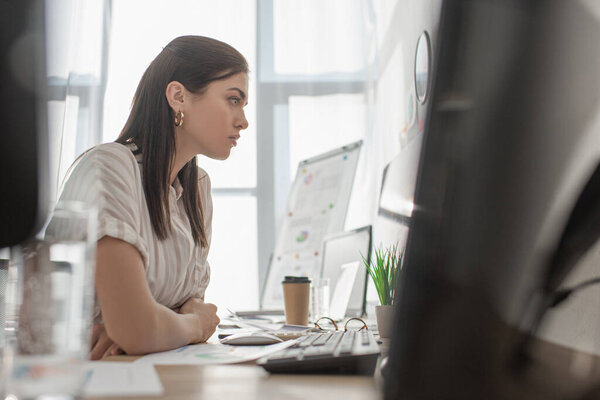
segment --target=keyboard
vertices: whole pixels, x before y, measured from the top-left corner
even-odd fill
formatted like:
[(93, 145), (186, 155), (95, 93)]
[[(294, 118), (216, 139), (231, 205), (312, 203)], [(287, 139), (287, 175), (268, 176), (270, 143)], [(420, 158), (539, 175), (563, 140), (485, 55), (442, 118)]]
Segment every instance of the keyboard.
[(380, 351), (377, 343), (371, 332), (367, 330), (359, 331), (338, 331), (312, 334), (296, 339), (296, 343), (290, 347), (271, 354), (256, 362), (266, 370), (272, 373), (301, 374), (338, 374), (373, 375)]

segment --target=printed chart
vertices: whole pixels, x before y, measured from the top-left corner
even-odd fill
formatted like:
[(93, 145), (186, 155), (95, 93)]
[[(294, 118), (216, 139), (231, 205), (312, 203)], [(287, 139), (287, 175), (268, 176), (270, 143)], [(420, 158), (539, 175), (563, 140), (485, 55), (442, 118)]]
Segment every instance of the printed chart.
[(323, 239), (326, 235), (344, 230), (344, 224), (362, 141), (359, 141), (301, 162), (298, 167), (295, 179), (290, 190), (286, 212), (277, 238), (274, 252), (261, 300), (261, 309), (283, 309), (283, 296), (281, 283), (285, 275), (316, 277), (320, 270)]

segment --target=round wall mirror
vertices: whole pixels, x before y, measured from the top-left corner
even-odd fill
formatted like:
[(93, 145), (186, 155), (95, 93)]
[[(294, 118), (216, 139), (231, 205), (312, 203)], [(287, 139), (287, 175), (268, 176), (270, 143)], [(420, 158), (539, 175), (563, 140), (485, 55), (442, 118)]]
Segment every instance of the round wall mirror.
[(419, 102), (422, 104), (426, 101), (429, 90), (429, 80), (431, 66), (430, 63), (430, 41), (428, 33), (425, 30), (420, 36), (416, 48), (414, 72), (415, 86), (416, 96)]

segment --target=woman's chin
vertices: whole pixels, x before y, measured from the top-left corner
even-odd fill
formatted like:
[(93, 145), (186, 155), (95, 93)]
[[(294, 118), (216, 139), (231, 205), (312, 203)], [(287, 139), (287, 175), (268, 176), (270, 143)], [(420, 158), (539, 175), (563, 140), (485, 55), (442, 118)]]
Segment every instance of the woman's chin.
[(215, 154), (208, 157), (215, 160), (219, 160), (222, 161), (228, 159), (230, 155), (230, 151), (229, 151), (225, 154)]

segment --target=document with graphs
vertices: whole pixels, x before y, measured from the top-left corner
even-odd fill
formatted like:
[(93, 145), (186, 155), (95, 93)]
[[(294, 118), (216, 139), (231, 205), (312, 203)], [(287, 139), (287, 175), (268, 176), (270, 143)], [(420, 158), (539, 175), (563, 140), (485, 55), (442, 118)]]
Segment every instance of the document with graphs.
[(285, 214), (279, 231), (261, 300), (261, 309), (283, 309), (283, 296), (281, 283), (285, 275), (316, 277), (320, 270), (321, 254), (323, 239), (326, 235), (344, 230), (344, 226), (362, 141), (358, 141), (331, 151), (300, 162), (289, 195)]

